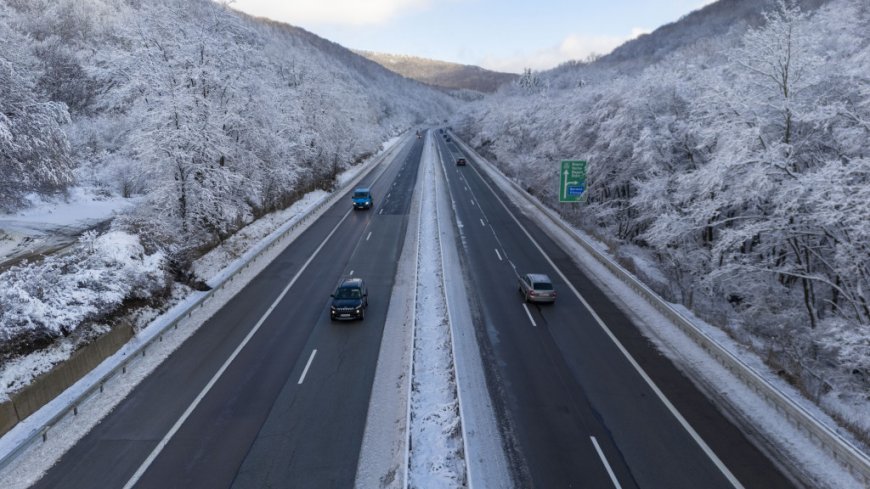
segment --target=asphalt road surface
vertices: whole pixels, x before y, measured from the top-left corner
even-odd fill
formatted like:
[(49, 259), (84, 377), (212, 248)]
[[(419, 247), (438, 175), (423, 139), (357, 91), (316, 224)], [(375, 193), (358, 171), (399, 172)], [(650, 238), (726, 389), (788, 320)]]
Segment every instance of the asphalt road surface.
[[(674, 367), (637, 329), (630, 321), (544, 232), (518, 210), (476, 167), (476, 162), (455, 143), (436, 137), (455, 212), (454, 218), (465, 276), (451, 279), (465, 281), (486, 371), (487, 383), (505, 438), (517, 487), (660, 488), (793, 487), (789, 480)], [(517, 276), (524, 273), (545, 273), (552, 278), (559, 297), (553, 305), (526, 304), (518, 291)], [(624, 353), (591, 313), (590, 307), (625, 349)], [(456, 166), (456, 157), (465, 156), (468, 166)], [(571, 290), (566, 281), (574, 287), (590, 308)]]

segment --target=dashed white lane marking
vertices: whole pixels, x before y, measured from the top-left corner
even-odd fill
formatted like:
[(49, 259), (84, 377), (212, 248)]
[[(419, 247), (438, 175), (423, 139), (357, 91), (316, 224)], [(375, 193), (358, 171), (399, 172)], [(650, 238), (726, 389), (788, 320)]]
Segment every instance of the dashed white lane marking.
[(303, 383), (305, 378), (314, 358), (317, 351), (318, 350), (314, 349), (311, 354), (308, 360), (299, 380), (298, 383), (300, 385)]
[(349, 276), (353, 276), (354, 272), (354, 270), (352, 270), (349, 272)]
[(599, 445), (595, 437), (591, 436), (591, 440), (593, 444), (613, 483), (616, 489), (621, 489), (621, 486), (616, 478), (614, 473), (604, 454)]
[(486, 225), (483, 219), (482, 218), (480, 219), (481, 225), (485, 227)]
[(367, 241), (369, 240), (372, 234), (372, 232), (370, 231), (365, 239)]
[(503, 261), (502, 257), (498, 250), (499, 249), (494, 249), (495, 252), (499, 260), (499, 261)]
[(472, 199), (470, 199), (470, 202), (473, 207), (475, 204), (474, 200)]
[(522, 305), (533, 327), (536, 327), (536, 323), (532, 317), (530, 311), (525, 303), (522, 304)]
[(381, 208), (378, 213), (380, 215), (382, 215), (383, 212), (383, 208)]

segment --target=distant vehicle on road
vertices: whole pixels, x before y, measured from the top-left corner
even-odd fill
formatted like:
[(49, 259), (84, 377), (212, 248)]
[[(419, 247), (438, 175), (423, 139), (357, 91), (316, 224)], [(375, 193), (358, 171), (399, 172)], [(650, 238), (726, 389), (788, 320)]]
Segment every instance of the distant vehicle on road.
[(456, 163), (457, 166), (465, 166), (467, 163), (465, 158), (463, 157), (459, 157), (461, 158), (457, 158)]
[(356, 188), (352, 196), (352, 201), (354, 209), (370, 209), (373, 205), (373, 201), (371, 193), (368, 188)]
[(543, 274), (528, 273), (519, 277), (519, 292), (523, 295), (525, 302), (547, 302), (551, 303), (555, 301), (557, 295), (551, 280), (547, 275)]
[(364, 319), (367, 306), (367, 289), (364, 282), (361, 278), (348, 278), (343, 280), (336, 290), (334, 294), (331, 295), (332, 301), (330, 308), (330, 316), (332, 320), (341, 320)]
[(451, 142), (451, 138), (448, 136), (446, 136), (445, 139), (446, 142)]

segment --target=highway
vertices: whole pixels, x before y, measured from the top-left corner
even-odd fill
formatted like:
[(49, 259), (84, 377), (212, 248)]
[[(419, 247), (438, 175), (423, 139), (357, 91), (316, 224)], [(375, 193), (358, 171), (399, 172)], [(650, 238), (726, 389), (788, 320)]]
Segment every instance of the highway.
[[(505, 438), (517, 487), (666, 488), (793, 487), (789, 480), (672, 365), (555, 243), (475, 168), (475, 161), (454, 143), (438, 137), (440, 154), (452, 202), (464, 277), (453, 277), (466, 282), (477, 337), (486, 370), (487, 383)], [(554, 305), (525, 304), (517, 289), (517, 273), (548, 273), (560, 295)], [(466, 157), (468, 166), (455, 165), (458, 156)]]
[[(248, 488), (283, 487), (353, 488), (383, 331), (425, 139), (407, 138), (381, 174), (376, 169), (359, 184), (371, 187), (376, 206), (370, 211), (351, 211), (349, 192), (150, 375), (96, 427), (80, 441), (33, 487), (43, 488)], [(476, 167), (478, 162), (432, 130), (453, 208), (457, 242), (442, 245), (458, 247), (463, 275), (445, 279), (464, 283), (474, 322), (456, 327), (473, 328), (480, 347), (489, 394), (492, 398), (516, 488), (663, 488), (792, 487), (790, 481), (648, 340), (629, 319), (535, 223), (521, 212)], [(369, 308), (364, 322), (331, 322), (328, 316), (329, 296), (342, 277), (363, 276), (369, 288)], [(516, 289), (517, 272), (547, 273), (560, 293), (554, 305), (525, 305)], [(469, 165), (458, 168), (454, 162), (462, 154)]]
[[(359, 184), (371, 187), (376, 204), (371, 211), (352, 211), (349, 195), (338, 202), (134, 390), (118, 407), (67, 453), (34, 487), (47, 488), (173, 488), (352, 487), (354, 479), (383, 328), (396, 267), (407, 225), (409, 208), (422, 150), (422, 139), (409, 139), (376, 182), (377, 169)], [(329, 297), (341, 278), (351, 275), (365, 278), (369, 289), (369, 308), (364, 322), (333, 322), (328, 318)], [(256, 333), (245, 339), (258, 324)], [(237, 357), (227, 361), (238, 348)]]

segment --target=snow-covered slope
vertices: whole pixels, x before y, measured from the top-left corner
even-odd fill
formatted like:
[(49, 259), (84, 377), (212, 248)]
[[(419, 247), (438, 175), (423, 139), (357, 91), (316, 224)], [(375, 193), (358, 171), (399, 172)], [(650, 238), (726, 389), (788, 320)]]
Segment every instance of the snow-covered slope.
[(365, 51), (354, 51), (359, 54), (378, 63), (386, 68), (403, 76), (431, 85), (448, 89), (463, 89), (489, 93), (493, 92), (500, 86), (515, 80), (518, 76), (514, 74), (490, 71), (477, 66), (465, 65), (411, 56), (380, 53)]
[[(563, 216), (611, 245), (612, 251), (667, 298), (682, 303), (756, 352), (812, 398), (831, 408), (868, 441), (870, 424), (851, 417), (849, 403), (865, 403), (870, 381), (870, 136), (870, 7), (865, 0), (834, 0), (808, 13), (785, 4), (765, 15), (747, 2), (732, 0), (715, 3), (702, 11), (613, 54), (636, 63), (633, 70), (613, 61), (567, 65), (550, 72), (525, 74), (519, 83), (460, 111), (452, 125), (507, 174), (551, 206), (561, 208)], [(588, 159), (588, 205), (558, 204), (556, 166), (561, 159)], [(754, 27), (699, 41), (696, 22), (717, 25), (734, 13), (725, 7), (739, 5), (742, 18), (762, 18)]]
[[(119, 205), (110, 230), (123, 233), (142, 247), (141, 259), (148, 261), (149, 285), (137, 291), (126, 290), (130, 283), (120, 283), (111, 300), (98, 300), (62, 322), (44, 320), (76, 307), (76, 296), (57, 289), (57, 285), (68, 283), (86, 297), (100, 297), (107, 286), (98, 280), (77, 280), (71, 273), (98, 276), (114, 265), (93, 255), (104, 249), (93, 235), (66, 256), (18, 265), (0, 276), (0, 357), (42, 346), (46, 340), (75, 330), (81, 322), (101, 322), (132, 302), (156, 301), (170, 284), (165, 277), (195, 284), (189, 268), (191, 261), (263, 214), (286, 207), (312, 188), (331, 188), (337, 174), (377, 151), (383, 142), (402, 131), (450, 114), (458, 101), (439, 91), (402, 77), (342, 47), (296, 27), (250, 18), (211, 0), (27, 0), (0, 0), (0, 174), (0, 212), (0, 224), (16, 222), (28, 202), (41, 201), (56, 208), (79, 205), (70, 196), (90, 194), (103, 201), (126, 200), (132, 205)], [(38, 283), (38, 277), (53, 277), (55, 288)], [(136, 273), (113, 276), (112, 281), (134, 280)]]

